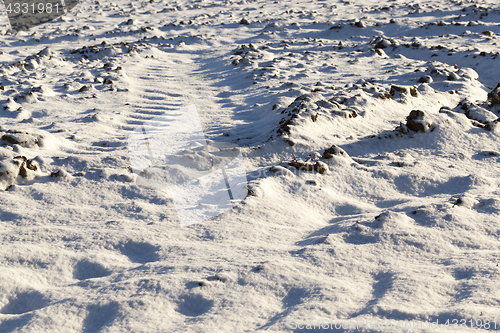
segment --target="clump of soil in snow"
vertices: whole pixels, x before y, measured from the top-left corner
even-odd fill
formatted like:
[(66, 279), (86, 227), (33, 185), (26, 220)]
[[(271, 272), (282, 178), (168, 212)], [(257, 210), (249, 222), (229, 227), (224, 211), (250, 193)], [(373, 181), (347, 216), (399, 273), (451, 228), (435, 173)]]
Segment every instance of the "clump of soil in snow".
[(317, 161), (314, 163), (307, 161), (306, 162), (299, 160), (294, 159), (293, 161), (288, 163), (291, 166), (295, 167), (297, 170), (302, 171), (315, 171), (321, 174), (325, 173), (329, 170), (327, 165), (323, 162), (319, 161)]
[(499, 105), (500, 105), (500, 83), (488, 94), (488, 98), (487, 103), (492, 106)]
[(425, 132), (427, 129), (431, 127), (431, 124), (429, 123), (424, 119), (426, 116), (424, 112), (419, 110), (412, 110), (409, 115), (406, 119), (406, 126), (409, 130), (417, 132), (420, 131)]

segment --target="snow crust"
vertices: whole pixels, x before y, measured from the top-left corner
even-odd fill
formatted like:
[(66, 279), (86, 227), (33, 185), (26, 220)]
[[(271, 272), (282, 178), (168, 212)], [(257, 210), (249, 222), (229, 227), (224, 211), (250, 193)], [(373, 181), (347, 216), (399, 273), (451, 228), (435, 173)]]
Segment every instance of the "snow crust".
[[(500, 330), (499, 305), (500, 166), (500, 52), (500, 6), (493, 0), (340, 1), (188, 0), (115, 1), (111, 2), (82, 0), (64, 17), (12, 35), (5, 14), (0, 19), (0, 332), (374, 332), (385, 331), (412, 332), (436, 332), (429, 322), (446, 331), (453, 319), (468, 321), (461, 331), (476, 331), (476, 326), (490, 320), (489, 330)], [(134, 166), (150, 163), (130, 148), (133, 132), (157, 120), (167, 121), (183, 108), (195, 105), (201, 123), (194, 119), (185, 126), (202, 126), (206, 147), (235, 146), (245, 164), (232, 171), (246, 170), (247, 185), (238, 189), (239, 201), (219, 209), (217, 198), (205, 205), (213, 217), (201, 223), (184, 224), (175, 202), (193, 203), (194, 190), (150, 185)], [(179, 183), (200, 176), (213, 165), (225, 165), (234, 157), (201, 147), (174, 160), (169, 176)], [(369, 322), (387, 325), (323, 329), (310, 326), (323, 320)], [(172, 133), (158, 138), (157, 147), (177, 148), (185, 144)], [(176, 167), (188, 160), (192, 161), (193, 170)], [(424, 323), (416, 331), (407, 324)]]

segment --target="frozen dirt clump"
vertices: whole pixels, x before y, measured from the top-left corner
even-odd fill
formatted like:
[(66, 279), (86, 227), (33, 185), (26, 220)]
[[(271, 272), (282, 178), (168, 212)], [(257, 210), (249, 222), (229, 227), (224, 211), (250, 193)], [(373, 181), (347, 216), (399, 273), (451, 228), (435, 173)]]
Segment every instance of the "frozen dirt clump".
[(240, 65), (245, 66), (257, 67), (259, 61), (266, 60), (272, 60), (272, 54), (256, 47), (254, 44), (251, 43), (247, 45), (241, 45), (235, 50), (230, 58), (232, 61), (232, 65), (236, 66)]
[(492, 106), (500, 105), (500, 83), (489, 93), (488, 94), (488, 98), (487, 103)]
[(353, 164), (357, 164), (349, 155), (346, 151), (336, 145), (332, 145), (331, 147), (326, 149), (321, 156), (325, 161), (327, 165), (331, 168), (335, 168), (340, 166), (344, 167)]
[(0, 145), (19, 145), (25, 148), (31, 148), (39, 145), (39, 138), (35, 136), (25, 132), (13, 131), (8, 131), (0, 137)]
[(340, 106), (336, 103), (331, 103), (324, 100), (317, 94), (305, 94), (298, 97), (285, 109), (281, 113), (285, 115), (279, 122), (279, 127), (277, 130), (278, 135), (281, 136), (290, 134), (291, 127), (295, 124), (295, 119), (302, 118), (309, 118), (314, 122), (317, 120), (318, 114), (321, 110), (325, 113), (331, 110), (338, 110)]
[(465, 195), (458, 197), (454, 202), (453, 207), (458, 206), (460, 206), (469, 209), (473, 208), (475, 205), (479, 204), (479, 201), (472, 197), (467, 195)]
[(425, 83), (429, 84), (433, 82), (433, 78), (429, 75), (426, 75), (422, 77), (419, 80), (420, 83)]
[(392, 40), (384, 38), (379, 36), (372, 40), (369, 44), (374, 46), (375, 49), (384, 49), (390, 47), (396, 47), (398, 46), (397, 43)]
[(37, 95), (33, 92), (31, 91), (24, 94), (21, 94), (17, 96), (14, 98), (16, 102), (20, 103), (24, 103), (31, 104), (38, 103), (39, 101)]
[(392, 85), (390, 91), (390, 95), (394, 97), (401, 97), (400, 95), (406, 96), (410, 95), (414, 97), (418, 97), (418, 92), (416, 88), (412, 86), (413, 87), (402, 86), (396, 85)]
[[(295, 128), (295, 134), (300, 131), (304, 131), (305, 126), (309, 124), (314, 123), (319, 125), (327, 123), (337, 117), (348, 119), (356, 118), (358, 114), (353, 108), (356, 106), (347, 107), (338, 103), (334, 99), (327, 100), (319, 93), (309, 93), (298, 97), (284, 109), (280, 112), (282, 116), (276, 129), (277, 135), (281, 137), (290, 138), (292, 134), (292, 128)], [(289, 139), (288, 143), (293, 146), (295, 143)]]
[(499, 126), (500, 118), (497, 119), (486, 124), (484, 128), (489, 131), (497, 131), (499, 130)]
[(462, 104), (462, 108), (465, 112), (465, 114), (469, 119), (478, 121), (483, 124), (486, 124), (497, 119), (498, 117), (491, 111), (483, 107), (473, 104), (467, 103)]
[(334, 156), (348, 156), (346, 152), (341, 148), (335, 145), (332, 145), (332, 146), (324, 151), (322, 157), (326, 159), (331, 158)]
[(412, 110), (409, 115), (409, 116), (406, 117), (406, 126), (409, 130), (417, 132), (421, 131), (424, 132), (431, 128), (432, 124), (426, 119), (426, 115), (423, 111), (419, 110)]
[(288, 163), (288, 165), (295, 167), (297, 170), (302, 171), (315, 171), (321, 174), (323, 174), (329, 171), (328, 167), (324, 162), (318, 161), (314, 163), (307, 161), (305, 162), (301, 160), (294, 159), (293, 161)]
[(25, 156), (16, 156), (12, 158), (0, 158), (0, 188), (7, 190), (11, 185), (16, 184), (19, 176), (23, 179), (30, 180), (41, 175), (40, 165), (33, 159), (29, 159)]
[(468, 101), (463, 101), (459, 104), (465, 115), (472, 121), (474, 125), (485, 129), (489, 131), (493, 131), (497, 129), (499, 120), (498, 114), (500, 110), (500, 84), (498, 84), (495, 89), (488, 93), (488, 97), (486, 101), (480, 103), (476, 103)]
[(13, 99), (15, 98), (10, 97), (7, 99), (8, 100), (4, 102), (3, 109), (9, 111), (20, 111), (22, 107), (20, 107), (22, 106)]
[(273, 166), (269, 168), (269, 172), (279, 176), (289, 177), (293, 177), (296, 175), (288, 169), (284, 167), (277, 165), (278, 166)]

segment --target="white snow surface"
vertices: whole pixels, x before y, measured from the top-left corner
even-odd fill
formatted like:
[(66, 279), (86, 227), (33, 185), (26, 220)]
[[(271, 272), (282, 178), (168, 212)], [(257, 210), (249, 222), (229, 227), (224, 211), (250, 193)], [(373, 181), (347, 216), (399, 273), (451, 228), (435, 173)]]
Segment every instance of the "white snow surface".
[[(106, 1), (82, 0), (71, 12), (54, 21), (11, 35), (5, 13), (0, 20), (0, 332), (377, 332), (434, 332), (453, 328), (457, 331), (500, 330), (500, 200), (499, 196), (500, 168), (500, 87), (500, 3), (492, 0), (388, 0), (340, 1), (196, 0)], [(128, 137), (144, 123), (195, 105), (208, 144), (236, 144), (244, 159), (249, 191), (245, 199), (202, 223), (182, 226), (169, 188), (145, 186), (131, 167)], [(170, 148), (182, 144), (172, 137), (164, 139)]]

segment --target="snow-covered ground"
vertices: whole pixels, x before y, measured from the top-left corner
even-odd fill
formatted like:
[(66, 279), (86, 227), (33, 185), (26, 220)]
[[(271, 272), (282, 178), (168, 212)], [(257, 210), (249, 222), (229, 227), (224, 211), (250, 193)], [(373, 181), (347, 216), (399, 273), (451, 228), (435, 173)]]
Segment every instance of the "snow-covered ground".
[[(276, 1), (260, 0), (82, 1), (69, 13), (51, 22), (12, 35), (5, 14), (0, 18), (0, 332), (374, 332), (385, 331), (410, 332), (500, 330), (500, 196), (500, 120), (500, 5), (495, 1), (452, 0)], [(130, 135), (160, 117), (185, 110), (195, 106), (208, 144), (234, 146), (243, 154), (248, 183), (246, 199), (203, 223), (183, 224), (171, 188), (142, 183), (144, 172), (133, 167)]]

